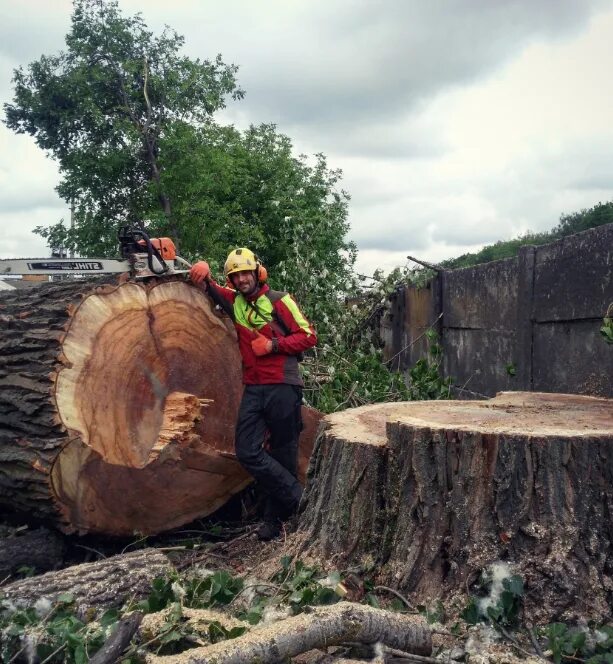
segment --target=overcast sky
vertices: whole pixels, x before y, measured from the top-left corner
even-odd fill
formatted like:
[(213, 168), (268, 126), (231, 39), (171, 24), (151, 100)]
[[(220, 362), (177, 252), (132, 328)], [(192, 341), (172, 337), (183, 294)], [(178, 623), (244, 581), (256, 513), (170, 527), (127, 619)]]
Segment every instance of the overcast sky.
[[(408, 253), (433, 262), (475, 250), (488, 243), (555, 226), (561, 215), (613, 199), (613, 6), (612, 0), (263, 0), (173, 0), (119, 0), (125, 14), (141, 12), (149, 27), (159, 32), (166, 23), (186, 37), (185, 51), (193, 57), (212, 58), (218, 53), (239, 67), (239, 83), (247, 93), (244, 100), (232, 103), (219, 119), (246, 128), (250, 123), (273, 122), (293, 140), (298, 152), (327, 154), (330, 166), (344, 170), (343, 186), (350, 194), (351, 237), (359, 247), (358, 270), (367, 273), (404, 264)], [(0, 132), (0, 257), (47, 255), (45, 243), (30, 231), (36, 226), (54, 223), (70, 214), (53, 189), (59, 180), (57, 169), (29, 137), (15, 135), (2, 125)], [(12, 101), (12, 69), (63, 49), (72, 5), (68, 0), (0, 0), (0, 101)]]

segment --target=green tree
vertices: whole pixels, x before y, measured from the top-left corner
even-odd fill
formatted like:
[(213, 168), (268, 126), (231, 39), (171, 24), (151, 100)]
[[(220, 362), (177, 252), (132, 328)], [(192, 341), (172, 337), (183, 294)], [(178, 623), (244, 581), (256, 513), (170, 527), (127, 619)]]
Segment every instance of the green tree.
[(124, 223), (141, 224), (146, 213), (157, 208), (163, 212), (166, 231), (181, 241), (181, 228), (173, 214), (171, 199), (163, 185), (160, 143), (176, 121), (206, 124), (215, 111), (223, 107), (228, 94), (239, 99), (243, 94), (235, 81), (236, 67), (224, 64), (220, 56), (213, 61), (192, 60), (180, 54), (183, 38), (168, 28), (160, 36), (154, 36), (147, 28), (140, 15), (123, 17), (115, 0), (75, 0), (70, 31), (66, 38), (66, 51), (54, 56), (44, 56), (29, 65), (26, 72), (21, 67), (14, 72), (14, 103), (5, 105), (5, 124), (16, 131), (34, 136), (38, 145), (57, 160), (63, 178), (57, 190), (65, 201), (75, 204), (76, 230), (71, 237), (61, 225), (40, 232), (53, 243), (63, 239), (84, 254), (98, 253), (115, 246), (117, 228)]
[[(163, 185), (173, 198), (175, 212), (184, 227), (182, 252), (191, 257), (206, 256), (218, 275), (224, 255), (237, 246), (253, 247), (270, 270), (273, 281), (279, 285), (284, 284), (302, 301), (309, 298), (322, 299), (324, 291), (335, 296), (345, 294), (351, 281), (356, 249), (346, 238), (348, 230), (348, 194), (339, 188), (342, 172), (329, 169), (325, 157), (320, 154), (311, 159), (294, 155), (291, 140), (272, 125), (253, 126), (244, 132), (210, 123), (200, 128), (177, 123), (162, 143)], [(307, 283), (304, 276), (316, 272), (319, 278), (316, 284)]]

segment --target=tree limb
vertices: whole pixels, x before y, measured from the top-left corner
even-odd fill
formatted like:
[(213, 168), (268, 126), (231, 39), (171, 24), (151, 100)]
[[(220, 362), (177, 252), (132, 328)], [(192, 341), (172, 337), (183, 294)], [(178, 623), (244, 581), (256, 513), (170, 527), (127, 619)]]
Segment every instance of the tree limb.
[(409, 255), (407, 258), (408, 259), (427, 268), (431, 269), (437, 272), (441, 272), (445, 270), (442, 266), (435, 264), (430, 263), (416, 258)]
[(190, 664), (202, 664), (213, 661), (217, 664), (240, 664), (257, 661), (275, 664), (307, 651), (350, 641), (369, 643), (379, 642), (406, 652), (427, 656), (431, 654), (432, 648), (431, 633), (424, 620), (348, 602), (342, 602), (333, 606), (315, 608), (312, 613), (295, 616), (275, 624), (258, 627), (243, 636), (202, 648), (197, 648), (177, 656), (157, 657), (152, 655), (146, 660), (151, 664), (179, 664), (189, 658)]

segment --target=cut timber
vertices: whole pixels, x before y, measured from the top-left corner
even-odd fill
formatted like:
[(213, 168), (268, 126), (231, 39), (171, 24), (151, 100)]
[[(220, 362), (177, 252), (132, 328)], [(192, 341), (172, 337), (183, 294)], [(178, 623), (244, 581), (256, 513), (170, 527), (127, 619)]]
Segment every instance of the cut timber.
[(312, 552), (337, 566), (350, 563), (377, 570), (381, 583), (411, 594), (419, 602), (467, 590), (480, 571), (496, 561), (508, 561), (511, 570), (523, 576), (527, 586), (526, 605), (533, 618), (580, 615), (600, 619), (609, 616), (613, 600), (613, 400), (570, 395), (531, 393), (502, 393), (490, 401), (409, 402), (368, 406), (327, 416), (311, 461), (299, 527)]
[(75, 608), (81, 613), (90, 609), (98, 611), (121, 606), (128, 599), (140, 600), (151, 592), (151, 584), (156, 577), (163, 576), (172, 571), (172, 566), (164, 554), (155, 549), (145, 549), (138, 551), (114, 556), (97, 562), (80, 564), (55, 572), (51, 572), (12, 583), (0, 588), (0, 596), (11, 601), (17, 605), (26, 607), (31, 606), (41, 599), (46, 599), (53, 604), (64, 594), (68, 593), (73, 597)]
[[(0, 299), (0, 506), (35, 518), (55, 521), (65, 532), (91, 532), (124, 536), (157, 533), (212, 513), (251, 481), (234, 457), (234, 425), (241, 393), (241, 364), (232, 323), (213, 308), (204, 292), (179, 278), (170, 278), (143, 283), (115, 279), (65, 282), (3, 293)], [(317, 416), (309, 413), (301, 445), (302, 469), (310, 454)]]
[(180, 664), (186, 662), (193, 664), (242, 664), (248, 662), (264, 662), (271, 664), (286, 662), (290, 658), (314, 649), (324, 648), (346, 642), (381, 643), (400, 650), (422, 656), (430, 655), (432, 650), (431, 632), (423, 619), (385, 611), (358, 604), (342, 602), (333, 606), (314, 608), (311, 612), (288, 618), (282, 621), (255, 628), (251, 631), (234, 639), (223, 641), (207, 647), (195, 648), (175, 656), (158, 657), (154, 655), (147, 657), (148, 664)]

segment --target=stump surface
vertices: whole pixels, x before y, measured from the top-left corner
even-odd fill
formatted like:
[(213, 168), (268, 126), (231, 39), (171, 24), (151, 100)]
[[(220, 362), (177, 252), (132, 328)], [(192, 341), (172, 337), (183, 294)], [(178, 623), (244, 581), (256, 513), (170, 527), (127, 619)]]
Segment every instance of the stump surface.
[(517, 434), (528, 437), (554, 435), (558, 437), (605, 436), (610, 438), (613, 421), (613, 400), (601, 398), (549, 393), (517, 392), (502, 392), (494, 399), (483, 401), (396, 402), (363, 407), (330, 415), (325, 418), (329, 431), (338, 438), (343, 438), (349, 442), (363, 442), (376, 445), (387, 445), (386, 425), (391, 422), (398, 422), (407, 426), (489, 434)]

